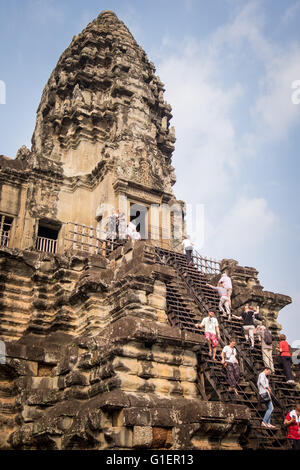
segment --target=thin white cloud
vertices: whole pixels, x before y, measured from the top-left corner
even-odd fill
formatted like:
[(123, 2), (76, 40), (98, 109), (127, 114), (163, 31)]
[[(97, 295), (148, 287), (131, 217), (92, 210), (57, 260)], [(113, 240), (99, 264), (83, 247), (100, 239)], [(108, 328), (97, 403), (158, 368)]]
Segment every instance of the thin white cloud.
[[(235, 172), (237, 161), (236, 138), (232, 113), (234, 105), (243, 92), (241, 84), (237, 82), (231, 88), (227, 88), (217, 83), (220, 72), (214, 59), (208, 55), (193, 41), (187, 40), (182, 48), (164, 58), (161, 62), (158, 71), (163, 81), (167, 83), (166, 99), (173, 104), (174, 122), (177, 132), (176, 154), (180, 158), (180, 163), (184, 162), (180, 169), (181, 174), (181, 180), (189, 181), (190, 188), (199, 188), (199, 202), (205, 202), (230, 189), (230, 174)], [(212, 192), (211, 182), (207, 175), (213, 175), (214, 181), (214, 188)], [(193, 172), (189, 171), (193, 167)], [(181, 173), (185, 173), (185, 178)]]
[(285, 23), (289, 23), (293, 20), (299, 15), (300, 15), (300, 0), (297, 0), (297, 1), (287, 8), (287, 9), (283, 17), (283, 22)]
[(253, 53), (256, 57), (256, 59), (265, 60), (272, 59), (274, 51), (272, 46), (263, 34), (263, 30), (265, 25), (265, 19), (260, 3), (256, 1), (253, 1), (243, 5), (231, 22), (220, 27), (214, 34), (212, 40), (212, 44), (215, 49), (223, 50), (228, 47), (233, 50), (242, 53), (245, 46), (250, 45)]
[(258, 117), (265, 125), (265, 138), (274, 140), (285, 136), (294, 125), (299, 121), (300, 115), (300, 107), (292, 103), (292, 84), (295, 80), (300, 79), (300, 44), (295, 44), (285, 54), (281, 54), (269, 61), (266, 73), (261, 82), (261, 94), (258, 98), (253, 110), (254, 116)]
[[(286, 44), (284, 48), (268, 39), (264, 33), (265, 20), (260, 4), (255, 1), (247, 4), (239, 13), (231, 23), (220, 28), (214, 36), (214, 47), (221, 50), (225, 47), (234, 50), (238, 61), (239, 56), (238, 49), (241, 53), (245, 46), (250, 46), (256, 67), (263, 66), (263, 72), (257, 84), (258, 91), (252, 110), (253, 121), (257, 124), (253, 130), (253, 136), (249, 131), (245, 136), (244, 144), (248, 147), (249, 152), (255, 152), (260, 145), (266, 141), (283, 138), (300, 118), (300, 107), (293, 106), (291, 99), (291, 84), (300, 77), (300, 46), (298, 42)], [(296, 12), (300, 0), (289, 11), (288, 16)], [(254, 140), (256, 144), (252, 149), (250, 143), (254, 144)]]
[[(265, 19), (260, 2), (254, 1), (242, 6), (231, 22), (221, 27), (209, 37), (199, 42), (192, 38), (187, 38), (182, 46), (174, 48), (174, 43), (170, 37), (164, 38), (162, 46), (162, 56), (158, 72), (166, 85), (168, 101), (173, 104), (174, 120), (177, 136), (176, 150), (174, 162), (181, 174), (181, 178), (191, 182), (187, 190), (181, 187), (180, 180), (176, 188), (182, 197), (193, 197), (192, 188), (198, 187), (198, 202), (206, 202), (215, 200), (221, 196), (226, 197), (243, 160), (248, 157), (263, 158), (263, 147), (270, 142), (284, 138), (296, 124), (300, 115), (300, 106), (293, 105), (291, 99), (292, 92), (290, 84), (300, 76), (300, 47), (299, 43), (287, 44), (284, 50), (266, 36), (264, 31)], [(229, 82), (224, 79), (224, 65), (230, 64), (229, 58), (233, 56), (235, 64), (243, 63), (246, 49), (255, 70), (254, 81), (243, 84), (232, 77), (235, 71), (232, 72)], [(237, 130), (239, 115), (235, 111), (235, 105), (239, 103), (240, 98), (245, 96), (250, 87), (252, 95), (246, 96), (248, 103), (248, 127)], [(194, 172), (189, 172), (189, 167), (193, 168)], [(183, 160), (185, 165), (181, 166)]]
[[(172, 48), (172, 41), (170, 37), (164, 39), (158, 72), (166, 86), (166, 98), (172, 104), (177, 138), (174, 162), (179, 177), (175, 190), (177, 196), (191, 203), (206, 203), (205, 216), (206, 233), (205, 252), (223, 257), (228, 256), (242, 257), (247, 251), (263, 245), (279, 221), (266, 198), (246, 196), (259, 188), (241, 192), (240, 174), (245, 158), (249, 156), (261, 156), (261, 146), (269, 143), (270, 139), (279, 139), (287, 134), (296, 121), (298, 112), (291, 102), (291, 76), (295, 81), (298, 71), (298, 44), (287, 45), (287, 50), (283, 51), (267, 37), (264, 31), (265, 23), (261, 5), (257, 2), (249, 2), (241, 8), (231, 21), (200, 42), (188, 37), (181, 47)], [(242, 84), (235, 72), (224, 77), (224, 62), (232, 53), (237, 64), (243, 63), (245, 49), (256, 70), (256, 89), (251, 82), (252, 94), (246, 95), (248, 83)], [(235, 108), (245, 96), (248, 101), (248, 125), (239, 128), (240, 111)]]

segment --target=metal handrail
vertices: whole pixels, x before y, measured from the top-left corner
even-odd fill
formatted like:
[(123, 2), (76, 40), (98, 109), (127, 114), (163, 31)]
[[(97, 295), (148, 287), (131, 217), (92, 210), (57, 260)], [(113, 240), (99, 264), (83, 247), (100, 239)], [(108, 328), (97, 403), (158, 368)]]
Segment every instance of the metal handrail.
[[(176, 263), (176, 261), (170, 257), (168, 260), (171, 265), (178, 271), (182, 279), (185, 283), (189, 289), (196, 301), (196, 302), (200, 308), (204, 308), (207, 313), (209, 309), (206, 305), (202, 298), (196, 293), (194, 288), (188, 281), (187, 277), (182, 274), (183, 271), (186, 272), (184, 268)], [(237, 388), (246, 399), (247, 401), (254, 410), (256, 414), (260, 419), (262, 416), (258, 410), (255, 407), (252, 402), (248, 398), (246, 394), (241, 387), (237, 384)], [(236, 347), (237, 351), (239, 355), (243, 359), (247, 366), (248, 370), (250, 369), (251, 373), (254, 374), (252, 365), (248, 359), (244, 354), (239, 347)], [(269, 433), (280, 446), (281, 448), (282, 444), (271, 429), (268, 429)], [(228, 341), (228, 336), (230, 336), (226, 329), (224, 324), (223, 332)], [(278, 399), (274, 396), (276, 403), (280, 403)], [(222, 339), (219, 343), (225, 344)], [(252, 380), (250, 375), (250, 377), (250, 387)], [(216, 376), (217, 380), (218, 378), (217, 374)]]
[[(205, 257), (201, 255), (196, 250), (192, 250), (197, 254), (192, 254), (192, 259), (196, 259), (197, 261), (194, 265), (195, 268), (202, 274), (219, 274), (221, 273), (220, 268), (220, 262), (212, 258)], [(159, 249), (161, 251), (163, 255), (169, 254), (169, 259), (173, 258), (179, 255), (179, 253), (172, 250), (166, 249), (159, 246), (156, 246), (157, 254)], [(180, 253), (181, 256), (184, 253)], [(215, 267), (212, 266), (215, 265)]]

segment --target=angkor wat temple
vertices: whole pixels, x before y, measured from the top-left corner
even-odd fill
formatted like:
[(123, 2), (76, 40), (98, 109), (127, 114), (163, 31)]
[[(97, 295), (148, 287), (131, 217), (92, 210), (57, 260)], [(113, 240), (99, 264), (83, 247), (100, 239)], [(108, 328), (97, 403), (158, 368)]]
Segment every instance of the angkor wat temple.
[[(230, 259), (215, 261), (194, 253), (194, 264), (189, 267), (178, 247), (185, 225), (185, 203), (175, 198), (172, 188), (175, 182), (174, 169), (171, 163), (175, 140), (174, 128), (170, 127), (171, 107), (164, 100), (164, 86), (155, 74), (155, 68), (123, 23), (111, 11), (104, 11), (77, 36), (61, 56), (42, 94), (30, 151), (23, 145), (14, 159), (0, 156), (0, 336), (5, 348), (0, 363), (0, 448), (5, 449), (274, 449), (287, 447), (282, 418), (300, 396), (299, 386), (288, 385), (275, 358), (281, 326), (277, 321), (279, 311), (292, 301), (288, 296), (265, 291), (254, 268), (239, 266), (237, 261)], [(275, 394), (273, 421), (279, 427), (274, 431), (260, 428), (264, 407), (258, 400), (256, 379), (263, 366), (259, 343), (250, 354), (238, 320), (230, 321), (218, 315), (223, 343), (235, 333), (242, 373), (238, 396), (228, 390), (222, 364), (210, 360), (204, 336), (195, 326), (212, 307), (217, 311), (218, 295), (204, 284), (217, 280), (225, 270), (234, 283), (232, 302), (234, 311), (239, 312), (245, 303), (259, 305), (265, 323), (273, 334), (276, 371), (270, 381)], [(137, 216), (143, 229), (142, 240), (137, 242), (108, 236), (105, 223), (112, 209), (124, 213), (126, 224)], [(299, 382), (299, 371), (294, 366), (294, 373)]]

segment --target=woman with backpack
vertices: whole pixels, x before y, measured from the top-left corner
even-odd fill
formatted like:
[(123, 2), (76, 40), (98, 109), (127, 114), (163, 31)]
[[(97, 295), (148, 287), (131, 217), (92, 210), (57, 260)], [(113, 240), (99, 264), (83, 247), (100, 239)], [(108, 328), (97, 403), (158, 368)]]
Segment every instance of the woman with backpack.
[(294, 384), (293, 376), (291, 368), (291, 355), (289, 351), (289, 346), (287, 341), (286, 340), (286, 336), (282, 333), (279, 338), (280, 339), (279, 348), (280, 354), (280, 358), (281, 362), (287, 382), (288, 383)]
[(259, 325), (256, 330), (256, 332), (258, 335), (261, 341), (262, 357), (265, 367), (270, 369), (273, 374), (275, 371), (273, 362), (272, 351), (272, 336), (270, 331), (263, 325)]

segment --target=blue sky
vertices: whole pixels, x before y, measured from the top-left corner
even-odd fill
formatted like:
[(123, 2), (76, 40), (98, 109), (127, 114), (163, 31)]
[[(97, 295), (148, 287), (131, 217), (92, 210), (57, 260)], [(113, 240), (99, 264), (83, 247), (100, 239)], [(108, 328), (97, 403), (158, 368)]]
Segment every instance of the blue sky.
[(291, 342), (300, 340), (299, 246), (300, 234), (299, 209), (299, 188), (300, 106), (292, 103), (292, 83), (300, 78), (300, 0), (268, 0), (252, 1), (230, 0), (163, 0), (157, 1), (97, 0), (0, 0), (0, 79), (6, 83), (6, 105), (0, 105), (0, 121), (1, 153), (14, 158), (19, 147), (25, 143), (29, 148), (35, 124), (35, 115), (43, 89), (61, 54), (77, 34), (104, 9), (113, 10), (128, 27), (156, 66), (158, 74), (166, 87), (166, 99), (172, 105), (177, 141), (173, 161), (177, 177), (175, 191), (176, 197), (194, 205), (205, 204), (205, 243), (200, 247), (202, 254), (216, 258), (235, 258), (242, 264), (258, 268), (260, 281), (266, 290), (293, 296), (293, 304), (283, 309), (278, 318)]

